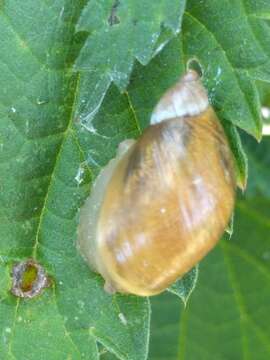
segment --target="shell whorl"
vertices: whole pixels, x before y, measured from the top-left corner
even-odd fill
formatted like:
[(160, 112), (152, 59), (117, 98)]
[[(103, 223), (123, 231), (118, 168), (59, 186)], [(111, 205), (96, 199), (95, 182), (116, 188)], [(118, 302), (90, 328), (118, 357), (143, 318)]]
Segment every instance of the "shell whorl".
[(197, 72), (189, 70), (176, 84), (167, 91), (158, 103), (154, 110), (152, 114), (150, 123), (153, 125), (172, 118), (190, 116), (195, 116), (203, 112), (209, 105), (207, 93), (201, 82), (200, 78)]
[(106, 291), (117, 291), (144, 296), (155, 295), (164, 290), (201, 260), (217, 243), (228, 223), (234, 206), (235, 190), (235, 178), (232, 154), (224, 131), (208, 101), (207, 93), (202, 84), (199, 75), (194, 71), (190, 70), (172, 87), (164, 94), (153, 111), (150, 125), (136, 141), (126, 141), (120, 145), (116, 158), (111, 160), (96, 179), (90, 196), (81, 209), (78, 244), (79, 250), (92, 268), (104, 277)]

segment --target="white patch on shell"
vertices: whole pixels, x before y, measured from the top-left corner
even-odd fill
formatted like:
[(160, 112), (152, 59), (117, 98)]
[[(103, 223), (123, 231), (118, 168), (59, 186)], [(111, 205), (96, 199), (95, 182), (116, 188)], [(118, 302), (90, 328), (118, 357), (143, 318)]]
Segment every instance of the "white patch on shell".
[[(93, 270), (102, 273), (102, 266), (99, 254), (98, 243), (98, 231), (99, 215), (105, 192), (114, 171), (118, 163), (122, 158), (127, 150), (134, 144), (135, 140), (128, 139), (120, 144), (115, 158), (109, 161), (109, 162), (102, 170), (94, 182), (90, 196), (86, 200), (80, 211), (80, 221), (78, 231), (77, 247), (82, 256), (89, 264)], [(124, 253), (119, 250), (117, 251), (116, 256), (119, 262), (125, 262), (126, 258)], [(81, 180), (81, 170), (79, 169), (75, 179), (79, 184)], [(126, 251), (129, 251), (127, 247)], [(107, 226), (109, 226), (108, 222)]]
[(200, 176), (197, 176), (192, 182), (195, 188), (194, 190), (194, 195), (190, 197), (190, 201), (188, 206), (183, 205), (180, 198), (180, 208), (181, 214), (185, 221), (184, 222), (187, 229), (191, 230), (195, 227), (200, 225), (207, 216), (208, 214), (212, 212), (216, 205), (215, 199)]
[(141, 247), (145, 246), (146, 242), (147, 244), (147, 239), (145, 234), (143, 233), (139, 233), (136, 237), (136, 242), (137, 248), (141, 248)]
[(194, 116), (199, 114), (203, 112), (209, 105), (207, 93), (203, 86), (201, 82), (198, 74), (194, 71), (190, 70), (187, 74), (180, 79), (172, 88), (170, 88), (160, 100), (156, 106), (152, 114), (151, 119), (151, 124), (155, 124), (170, 119), (178, 117), (190, 116)]
[(132, 256), (133, 253), (132, 248), (128, 240), (127, 240), (125, 241), (124, 242), (122, 247), (122, 251), (127, 258)]
[(117, 250), (116, 252), (115, 250), (115, 254), (116, 258), (119, 263), (124, 263), (126, 261), (126, 257), (125, 256), (121, 251)]

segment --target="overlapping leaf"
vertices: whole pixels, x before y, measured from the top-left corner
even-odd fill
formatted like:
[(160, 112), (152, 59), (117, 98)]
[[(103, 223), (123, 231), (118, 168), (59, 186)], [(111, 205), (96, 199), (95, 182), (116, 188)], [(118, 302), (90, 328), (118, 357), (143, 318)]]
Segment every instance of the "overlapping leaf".
[[(90, 126), (91, 121), (96, 113), (105, 94), (112, 80), (121, 90), (127, 86), (135, 58), (144, 65), (148, 63), (156, 51), (160, 50), (168, 41), (174, 35), (180, 31), (181, 21), (185, 6), (185, 0), (167, 2), (166, 0), (141, 2), (130, 0), (124, 2), (117, 0), (104, 0), (100, 1), (89, 1), (85, 7), (76, 28), (79, 33), (85, 33), (87, 37), (74, 67), (81, 72), (81, 85), (78, 93), (77, 110), (76, 114), (86, 126)], [(92, 94), (89, 97), (89, 89)]]

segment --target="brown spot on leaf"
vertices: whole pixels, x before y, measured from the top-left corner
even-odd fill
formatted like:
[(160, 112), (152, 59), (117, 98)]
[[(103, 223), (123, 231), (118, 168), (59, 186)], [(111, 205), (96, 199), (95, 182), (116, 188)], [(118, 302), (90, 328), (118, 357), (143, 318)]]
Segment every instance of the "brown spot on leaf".
[(12, 273), (12, 284), (11, 293), (18, 297), (27, 298), (31, 298), (35, 297), (41, 293), (43, 289), (50, 286), (51, 282), (46, 272), (42, 266), (32, 259), (28, 259), (28, 260), (17, 263), (13, 266)]
[(196, 71), (200, 78), (202, 78), (204, 72), (203, 67), (201, 63), (196, 57), (193, 57), (189, 59), (187, 63), (187, 68), (188, 70), (192, 70)]
[(118, 16), (117, 15), (117, 9), (120, 4), (120, 1), (118, 0), (116, 0), (113, 5), (111, 11), (110, 15), (108, 19), (108, 22), (110, 26), (112, 26), (120, 23), (120, 20)]

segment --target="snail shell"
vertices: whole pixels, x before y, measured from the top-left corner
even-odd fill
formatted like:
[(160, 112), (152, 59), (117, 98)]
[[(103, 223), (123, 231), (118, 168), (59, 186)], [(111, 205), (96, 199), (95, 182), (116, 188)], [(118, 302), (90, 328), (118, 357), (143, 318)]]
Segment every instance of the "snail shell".
[(110, 161), (97, 178), (91, 193), (81, 210), (78, 241), (79, 249), (92, 268), (105, 278), (105, 289), (112, 292), (117, 291), (146, 296), (159, 293), (188, 271), (208, 253), (218, 241), (227, 226), (234, 206), (235, 190), (235, 180), (232, 156), (225, 134), (212, 108), (208, 102), (208, 96), (196, 72), (190, 70), (180, 79), (178, 83), (167, 91), (154, 109), (151, 119), (151, 124), (137, 141), (132, 140), (121, 144), (116, 158)]

